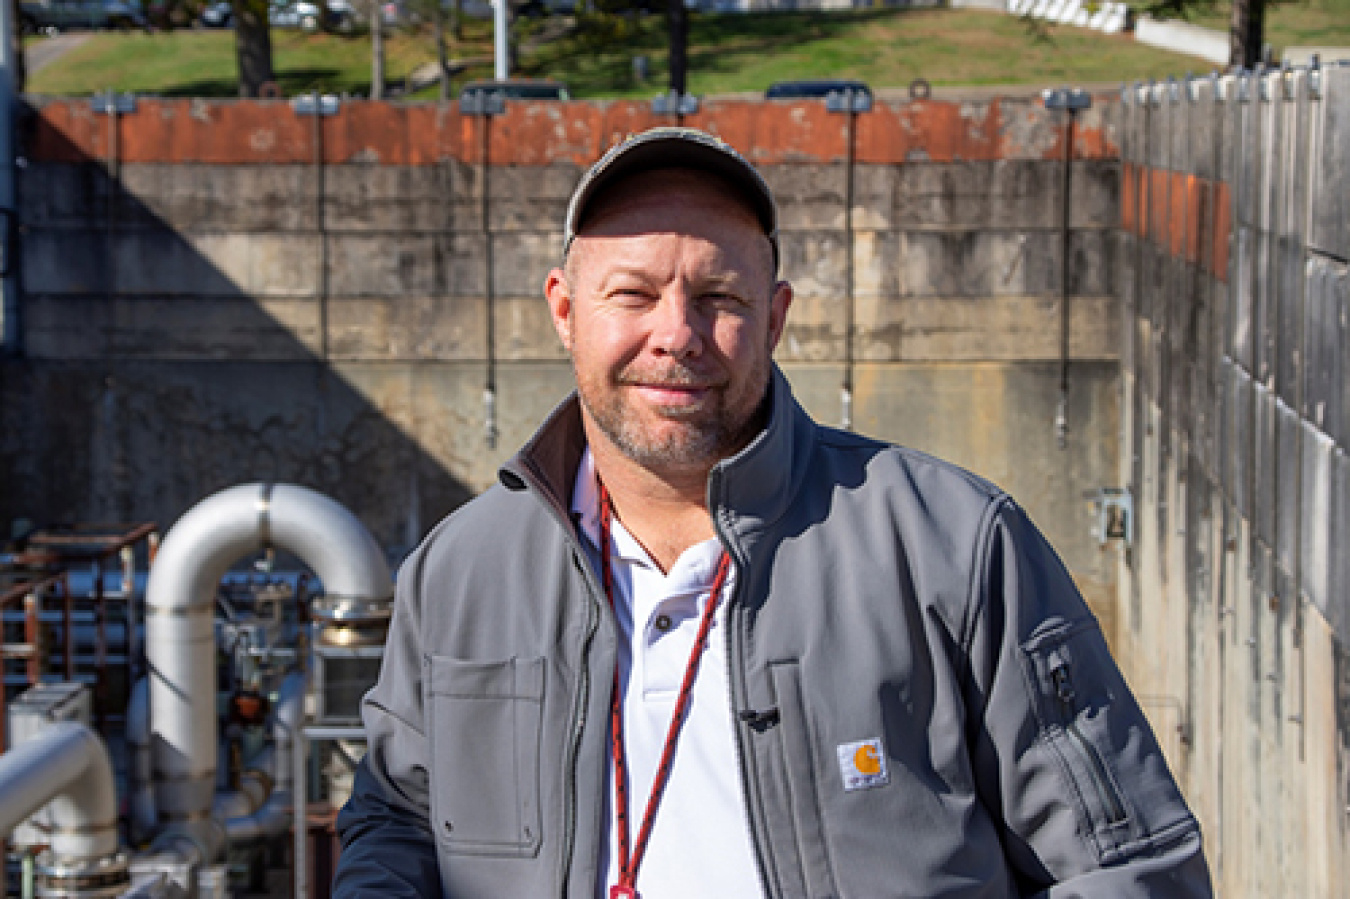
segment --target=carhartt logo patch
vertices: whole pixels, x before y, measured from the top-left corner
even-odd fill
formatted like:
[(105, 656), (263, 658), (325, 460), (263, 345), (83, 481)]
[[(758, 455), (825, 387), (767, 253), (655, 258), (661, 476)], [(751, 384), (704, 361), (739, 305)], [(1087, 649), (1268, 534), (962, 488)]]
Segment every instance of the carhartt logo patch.
[(884, 749), (879, 738), (839, 745), (837, 750), (840, 769), (845, 791), (852, 791), (885, 786), (889, 781)]

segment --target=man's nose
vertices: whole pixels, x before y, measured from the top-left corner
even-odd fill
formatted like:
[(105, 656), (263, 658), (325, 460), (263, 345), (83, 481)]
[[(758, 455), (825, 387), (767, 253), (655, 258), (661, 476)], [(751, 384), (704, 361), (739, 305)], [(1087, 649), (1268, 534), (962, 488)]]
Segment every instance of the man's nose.
[(682, 289), (674, 289), (666, 293), (653, 311), (654, 319), (651, 335), (652, 347), (659, 353), (682, 358), (697, 355), (702, 350), (707, 325), (697, 300)]

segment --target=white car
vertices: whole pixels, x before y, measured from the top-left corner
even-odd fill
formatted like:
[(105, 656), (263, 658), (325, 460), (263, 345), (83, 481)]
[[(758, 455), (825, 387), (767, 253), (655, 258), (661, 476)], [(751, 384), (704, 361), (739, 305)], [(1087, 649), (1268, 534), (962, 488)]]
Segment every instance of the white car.
[(274, 0), (269, 12), (269, 22), (275, 28), (296, 28), (311, 33), (324, 29), (343, 32), (353, 30), (356, 22), (355, 10), (348, 0), (329, 0), (326, 8), (310, 0), (294, 0), (290, 2), (283, 0)]

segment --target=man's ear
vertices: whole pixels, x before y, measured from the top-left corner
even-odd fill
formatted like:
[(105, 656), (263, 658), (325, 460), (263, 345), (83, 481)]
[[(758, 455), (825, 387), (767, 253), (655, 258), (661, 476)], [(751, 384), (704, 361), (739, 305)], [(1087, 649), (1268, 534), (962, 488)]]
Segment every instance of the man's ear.
[(553, 268), (547, 276), (544, 289), (554, 327), (565, 349), (572, 351), (572, 329), (571, 324), (572, 300), (565, 272), (560, 268)]
[(770, 302), (769, 336), (770, 340), (769, 346), (771, 351), (776, 348), (781, 337), (785, 324), (787, 314), (793, 299), (793, 290), (791, 285), (786, 279), (776, 283)]

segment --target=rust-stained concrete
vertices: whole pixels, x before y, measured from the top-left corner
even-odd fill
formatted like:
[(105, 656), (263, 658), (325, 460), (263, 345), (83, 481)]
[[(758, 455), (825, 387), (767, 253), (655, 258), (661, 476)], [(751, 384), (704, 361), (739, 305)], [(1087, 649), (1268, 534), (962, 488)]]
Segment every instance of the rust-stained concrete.
[[(332, 117), (300, 116), (286, 102), (138, 99), (136, 112), (110, 119), (80, 100), (39, 102), (23, 122), (24, 340), (28, 361), (5, 368), (6, 428), (0, 514), (43, 518), (156, 518), (167, 524), (204, 494), (235, 480), (286, 478), (330, 491), (361, 513), (394, 555), (406, 551), (441, 514), (494, 481), (496, 468), (570, 386), (570, 374), (540, 298), (542, 279), (558, 258), (564, 204), (582, 170), (624, 135), (666, 122), (643, 103), (512, 104), (489, 127), (449, 106), (345, 102)], [(952, 457), (1014, 490), (1059, 546), (1104, 619), (1112, 620), (1113, 568), (1103, 567), (1082, 493), (1113, 480), (1116, 250), (1112, 235), (1121, 215), (1114, 104), (1105, 97), (1078, 123), (1073, 158), (1070, 443), (1061, 451), (1053, 439), (1059, 352), (1063, 119), (1026, 97), (976, 101), (884, 102), (857, 118), (854, 223), (856, 422), (868, 432)], [(781, 200), (783, 265), (798, 295), (778, 359), (817, 415), (837, 422), (843, 354), (847, 117), (828, 113), (821, 102), (710, 101), (685, 123), (720, 135), (760, 165)], [(486, 443), (488, 241), (491, 245), (498, 444)]]
[[(346, 100), (335, 116), (300, 116), (283, 100), (230, 101), (138, 98), (136, 113), (115, 118), (94, 113), (88, 101), (44, 101), (34, 107), (28, 121), (27, 155), (35, 161), (68, 162), (112, 158), (114, 145), (120, 162), (231, 165), (343, 164), (362, 163), (396, 166), (434, 166), (447, 159), (476, 164), (483, 160), (482, 119), (459, 115), (458, 104), (411, 106)], [(1058, 117), (1031, 99), (994, 99), (978, 101), (877, 102), (874, 111), (857, 118), (858, 161), (879, 164), (1062, 158), (1064, 134)], [(671, 122), (639, 100), (605, 103), (514, 103), (490, 125), (489, 160), (496, 166), (585, 166), (626, 135)], [(821, 102), (711, 100), (683, 123), (718, 135), (761, 165), (838, 161), (847, 153), (847, 117), (827, 112)], [(1114, 159), (1120, 154), (1111, 132), (1109, 97), (1098, 97), (1098, 105), (1081, 117), (1075, 136), (1075, 159)]]

